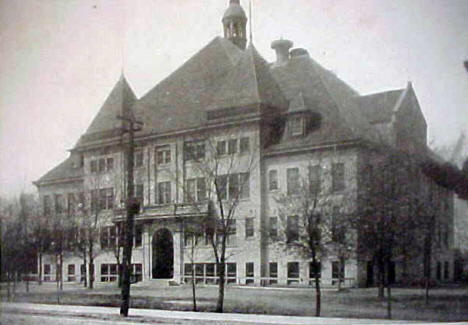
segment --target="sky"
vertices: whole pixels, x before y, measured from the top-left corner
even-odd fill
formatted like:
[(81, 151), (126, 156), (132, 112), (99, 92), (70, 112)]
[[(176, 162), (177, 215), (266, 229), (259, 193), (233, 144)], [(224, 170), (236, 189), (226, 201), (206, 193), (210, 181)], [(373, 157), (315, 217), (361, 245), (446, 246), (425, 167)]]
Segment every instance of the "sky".
[[(21, 191), (35, 191), (32, 183), (67, 157), (68, 153), (91, 122), (123, 71), (132, 88), (139, 98), (181, 65), (216, 36), (222, 36), (222, 15), (228, 5), (229, 0), (0, 0), (0, 196), (15, 196)], [(428, 125), (428, 140), (432, 146), (451, 145), (463, 131), (468, 135), (468, 73), (462, 65), (468, 57), (468, 0), (452, 0), (252, 0), (252, 21), (253, 43), (266, 60), (275, 61), (275, 53), (270, 47), (272, 40), (283, 38), (292, 40), (295, 47), (306, 48), (314, 59), (350, 85), (361, 94), (366, 94), (405, 87), (411, 80)], [(243, 6), (248, 13), (248, 0), (241, 0)]]

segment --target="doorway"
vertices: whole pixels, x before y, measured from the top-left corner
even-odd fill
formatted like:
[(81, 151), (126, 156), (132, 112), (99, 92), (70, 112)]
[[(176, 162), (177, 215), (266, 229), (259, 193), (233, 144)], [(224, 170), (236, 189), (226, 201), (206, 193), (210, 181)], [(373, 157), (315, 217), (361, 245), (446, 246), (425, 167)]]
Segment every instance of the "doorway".
[(168, 229), (164, 228), (159, 230), (154, 233), (152, 241), (152, 279), (169, 279), (173, 277), (173, 238), (171, 233)]

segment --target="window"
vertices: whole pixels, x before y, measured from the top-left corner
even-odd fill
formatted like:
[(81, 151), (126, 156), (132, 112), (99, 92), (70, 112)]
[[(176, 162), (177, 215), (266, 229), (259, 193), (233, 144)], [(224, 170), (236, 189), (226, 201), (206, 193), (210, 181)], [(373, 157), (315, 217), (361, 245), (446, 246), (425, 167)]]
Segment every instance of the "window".
[(226, 141), (222, 140), (217, 142), (216, 151), (217, 149), (217, 155), (221, 156), (226, 154)]
[(49, 264), (44, 264), (44, 281), (50, 281), (51, 267), (51, 265)]
[(315, 262), (317, 263), (310, 262), (309, 265), (309, 278), (311, 279), (315, 279), (316, 277), (321, 278), (321, 263), (319, 262)]
[(84, 167), (84, 155), (82, 154), (80, 154), (79, 160), (79, 164), (80, 168)]
[(91, 190), (91, 208), (92, 212), (96, 212), (98, 209), (98, 190)]
[(162, 148), (156, 149), (156, 160), (158, 165), (165, 164), (167, 164), (171, 162), (171, 152), (169, 147), (164, 147), (166, 148)]
[(340, 222), (341, 216), (339, 207), (333, 207), (333, 211), (331, 229), (331, 237), (332, 241), (337, 242), (341, 242), (344, 240), (345, 234), (343, 226)]
[(185, 196), (185, 201), (188, 202), (195, 202), (200, 201), (206, 199), (206, 185), (205, 178), (195, 178), (193, 179), (189, 179), (186, 181)]
[(299, 194), (300, 189), (299, 186), (299, 169), (297, 168), (290, 168), (288, 169), (287, 170), (287, 195), (292, 195)]
[(270, 217), (269, 220), (269, 235), (270, 239), (274, 240), (277, 239), (278, 235), (278, 218), (276, 217)]
[(335, 279), (344, 279), (345, 271), (345, 264), (338, 261), (333, 261), (332, 264), (332, 278)]
[(143, 153), (142, 151), (138, 151), (134, 153), (134, 167), (137, 168), (142, 167), (143, 165)]
[(228, 141), (228, 154), (233, 154), (237, 152), (237, 139), (232, 139)]
[(270, 170), (268, 176), (269, 174), (268, 180), (269, 178), (269, 189), (270, 191), (279, 189), (278, 188), (278, 175), (277, 170)]
[(67, 279), (69, 282), (72, 281), (76, 281), (75, 270), (75, 264), (68, 264), (68, 275)]
[(245, 221), (245, 236), (246, 238), (255, 236), (254, 235), (254, 218), (246, 218)]
[(441, 262), (437, 262), (436, 276), (439, 281), (441, 280)]
[(443, 243), (446, 248), (450, 247), (449, 246), (449, 232), (447, 228), (447, 226), (445, 226), (443, 232)]
[(55, 197), (55, 212), (58, 213), (63, 213), (64, 211), (64, 200), (63, 195), (59, 194), (56, 194)]
[(43, 211), (46, 216), (50, 214), (51, 212), (51, 205), (50, 196), (47, 195), (43, 197)]
[(247, 278), (246, 280), (246, 284), (253, 283), (254, 281), (253, 276), (254, 278), (254, 263), (252, 262), (247, 262), (245, 265), (245, 277)]
[[(99, 190), (99, 209), (102, 210), (112, 210), (114, 207), (114, 193), (113, 188), (105, 188)], [(93, 192), (92, 190), (92, 194), (93, 196)]]
[(132, 274), (134, 278), (134, 281), (138, 282), (142, 281), (142, 264), (132, 264)]
[(160, 182), (158, 184), (157, 203), (160, 204), (166, 204), (171, 203), (171, 182)]
[(236, 281), (237, 271), (237, 264), (235, 263), (227, 263), (227, 282), (230, 283), (234, 282)]
[(237, 231), (236, 220), (231, 220), (230, 223), (227, 236), (227, 245), (234, 246), (232, 245), (236, 245), (237, 241), (236, 240), (236, 235)]
[(278, 271), (278, 267), (277, 262), (270, 262), (269, 265), (269, 277), (274, 279), (270, 279), (269, 283), (271, 284), (275, 284), (277, 283)]
[(309, 166), (309, 190), (312, 195), (316, 195), (321, 192), (320, 191), (321, 184), (320, 181), (320, 175), (321, 167), (318, 165), (315, 166)]
[(141, 247), (142, 245), (142, 244), (143, 226), (140, 224), (136, 225), (135, 228), (134, 245), (136, 247)]
[(295, 241), (299, 239), (299, 220), (298, 216), (288, 216), (287, 221), (287, 230), (286, 228), (287, 236), (287, 243)]
[[(295, 279), (299, 279), (300, 274), (299, 269), (299, 263), (297, 262), (291, 262), (287, 263), (287, 275), (288, 279), (287, 283), (289, 284), (294, 282), (298, 282), (299, 281)], [(294, 279), (295, 280), (290, 280), (290, 279)]]
[(142, 205), (144, 201), (144, 188), (143, 184), (136, 184), (134, 190), (134, 195), (136, 199), (140, 202), (140, 205)]
[(96, 173), (98, 170), (97, 164), (97, 160), (91, 160), (90, 163), (90, 172), (92, 173)]
[(83, 282), (86, 276), (86, 266), (85, 264), (81, 264), (80, 267), (80, 282)]
[(118, 273), (117, 268), (117, 264), (101, 264), (101, 282), (115, 282), (117, 279), (117, 275)]
[(246, 153), (250, 151), (250, 139), (247, 137), (243, 137), (241, 138), (240, 139), (240, 153)]
[(335, 192), (344, 190), (345, 186), (344, 173), (344, 164), (342, 163), (336, 163), (332, 164), (332, 188), (333, 192)]
[(449, 279), (449, 263), (450, 262), (446, 261), (444, 263), (444, 279), (447, 280)]
[(100, 241), (101, 249), (109, 249), (115, 247), (117, 244), (117, 234), (116, 227), (114, 226), (109, 226), (107, 227), (102, 227), (100, 233)]
[(228, 198), (232, 200), (249, 198), (250, 194), (249, 173), (241, 173), (237, 174), (223, 175), (217, 177), (216, 182), (218, 193), (221, 199), (228, 199)]
[(104, 172), (106, 168), (106, 162), (105, 158), (100, 158), (98, 161), (98, 171), (100, 172)]
[(73, 213), (75, 210), (75, 198), (73, 193), (68, 193), (67, 196), (67, 211), (69, 215)]
[(109, 171), (113, 170), (114, 166), (114, 159), (111, 157), (106, 159), (106, 170)]
[(201, 160), (205, 158), (205, 146), (204, 142), (200, 141), (196, 142), (191, 142), (185, 143), (185, 149), (184, 154), (185, 160), (189, 161), (190, 160)]
[(303, 117), (299, 116), (294, 116), (296, 117), (291, 117), (289, 120), (289, 132), (291, 136), (296, 136), (305, 134), (304, 133), (304, 121)]

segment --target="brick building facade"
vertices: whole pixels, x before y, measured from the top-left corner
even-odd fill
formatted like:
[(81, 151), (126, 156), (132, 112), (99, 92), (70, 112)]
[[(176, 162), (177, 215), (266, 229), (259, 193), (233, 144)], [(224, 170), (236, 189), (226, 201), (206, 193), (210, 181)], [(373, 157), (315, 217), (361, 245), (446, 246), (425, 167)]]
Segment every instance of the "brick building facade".
[[(280, 229), (276, 195), (293, 194), (301, 178), (310, 177), (311, 167), (318, 166), (314, 171), (322, 196), (331, 198), (335, 205), (354, 211), (366, 204), (361, 198), (363, 193), (371, 198), (381, 195), (374, 188), (371, 192), (365, 180), (369, 173), (368, 166), (381, 171), (386, 168), (382, 162), (390, 151), (407, 158), (406, 176), (392, 168), (392, 176), (401, 187), (419, 186), (417, 191), (405, 192), (399, 196), (410, 207), (421, 201), (435, 218), (432, 263), (432, 277), (441, 281), (453, 278), (453, 194), (436, 186), (423, 175), (412, 157), (432, 156), (426, 144), (426, 124), (411, 84), (403, 89), (362, 96), (312, 59), (304, 48), (291, 49), (294, 43), (287, 40), (273, 41), (272, 46), (278, 56), (276, 62), (267, 63), (251, 43), (247, 45), (245, 13), (238, 1), (231, 0), (223, 19), (224, 37), (216, 37), (183, 65), (138, 100), (124, 77), (119, 80), (89, 127), (71, 151), (70, 157), (36, 182), (45, 214), (68, 217), (82, 213), (97, 213), (101, 239), (96, 244), (94, 275), (98, 282), (111, 282), (117, 279), (116, 259), (112, 248), (118, 240), (125, 199), (125, 166), (122, 137), (122, 122), (116, 116), (130, 114), (144, 123), (141, 131), (136, 133), (135, 172), (135, 194), (143, 204), (136, 220), (133, 260), (136, 280), (164, 278), (180, 282), (191, 272), (190, 240), (186, 230), (188, 224), (208, 214), (212, 185), (200, 166), (208, 166), (215, 156), (220, 165), (218, 176), (225, 176), (225, 200), (229, 200), (232, 192), (240, 193), (233, 226), (228, 241), (227, 282), (265, 284), (308, 284), (317, 273), (305, 256), (283, 249), (270, 235)], [(333, 254), (322, 257), (320, 275), (324, 284), (335, 285), (339, 272), (344, 272), (346, 285), (372, 285), (374, 269), (371, 256), (359, 250), (359, 233), (353, 246), (355, 254), (341, 268)], [(217, 272), (212, 249), (201, 240), (193, 257), (197, 279), (205, 283), (214, 283)], [(395, 258), (393, 272), (395, 281), (423, 278), (423, 257), (420, 252)], [(83, 259), (71, 253), (65, 257), (62, 278), (78, 282), (84, 273)], [(43, 278), (51, 280), (55, 278), (55, 260), (51, 255), (43, 258)], [(415, 209), (405, 211), (420, 218)], [(431, 195), (437, 195), (436, 199), (422, 200)], [(414, 228), (414, 236), (416, 241), (418, 229)]]

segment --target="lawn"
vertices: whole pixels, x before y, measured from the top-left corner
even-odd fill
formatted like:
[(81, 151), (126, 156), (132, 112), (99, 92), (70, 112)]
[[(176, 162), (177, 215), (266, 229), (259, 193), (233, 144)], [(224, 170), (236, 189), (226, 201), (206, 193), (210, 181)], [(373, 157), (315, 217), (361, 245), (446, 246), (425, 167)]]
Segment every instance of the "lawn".
[[(431, 290), (431, 299), (429, 305), (425, 306), (424, 291), (420, 289), (406, 289), (396, 288), (392, 290), (392, 304), (393, 318), (400, 320), (447, 321), (468, 321), (468, 287), (462, 288), (436, 288)], [(227, 287), (225, 303), (225, 312), (289, 315), (304, 316), (313, 316), (315, 311), (315, 291), (311, 289), (269, 289), (249, 287)], [(322, 295), (322, 316), (327, 317), (371, 318), (381, 319), (386, 317), (386, 302), (380, 301), (377, 297), (377, 288), (368, 289), (352, 289), (347, 291), (323, 290)], [(181, 310), (191, 310), (191, 290), (189, 286), (166, 287), (158, 288), (137, 286), (132, 289), (132, 308), (147, 308)], [(64, 290), (60, 295), (60, 301), (64, 304), (69, 304), (103, 306), (120, 306), (120, 292), (118, 288), (111, 286), (100, 286), (92, 290), (86, 289), (76, 285), (65, 284)], [(26, 293), (24, 287), (18, 287), (12, 301), (23, 302), (52, 303), (57, 302), (55, 285), (48, 283), (41, 286), (34, 284), (30, 286), (30, 292)], [(203, 311), (210, 311), (214, 309), (217, 296), (217, 286), (206, 286), (197, 288), (199, 309)], [(6, 290), (1, 291), (2, 299), (6, 299)]]

